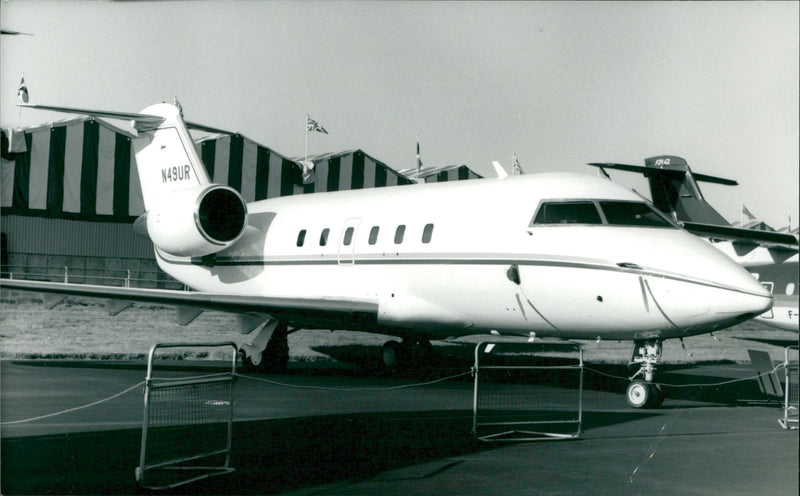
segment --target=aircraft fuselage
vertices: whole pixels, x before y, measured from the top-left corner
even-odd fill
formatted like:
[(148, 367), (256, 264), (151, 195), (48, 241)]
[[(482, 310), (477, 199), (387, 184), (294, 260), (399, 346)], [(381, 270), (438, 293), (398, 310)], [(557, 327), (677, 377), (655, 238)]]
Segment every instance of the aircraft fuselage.
[[(588, 176), (555, 173), (512, 177), (502, 180), (483, 180), (324, 193), (270, 199), (248, 204), (248, 228), (234, 245), (207, 258), (178, 257), (156, 250), (161, 268), (197, 291), (290, 298), (353, 299), (376, 301), (378, 305), (377, 328), (365, 329), (359, 323), (343, 321), (338, 328), (370, 330), (401, 336), (419, 334), (435, 339), (497, 330), (502, 333), (585, 339), (660, 339), (693, 335), (729, 326), (769, 309), (772, 298), (747, 272), (705, 242), (671, 224), (653, 226), (617, 224), (604, 213), (603, 205), (646, 205), (638, 195), (607, 181)], [(542, 204), (576, 204), (597, 208), (600, 221), (533, 222)]]

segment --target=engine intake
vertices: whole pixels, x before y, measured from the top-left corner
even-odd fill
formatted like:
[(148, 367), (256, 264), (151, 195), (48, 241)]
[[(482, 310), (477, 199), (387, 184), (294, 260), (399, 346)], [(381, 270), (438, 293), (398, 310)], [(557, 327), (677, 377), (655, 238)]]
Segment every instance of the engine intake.
[(234, 244), (241, 237), (247, 224), (247, 211), (246, 204), (238, 192), (230, 187), (216, 184), (199, 186), (171, 193), (147, 212), (147, 234), (156, 246), (161, 250), (174, 256), (200, 257), (218, 252)]

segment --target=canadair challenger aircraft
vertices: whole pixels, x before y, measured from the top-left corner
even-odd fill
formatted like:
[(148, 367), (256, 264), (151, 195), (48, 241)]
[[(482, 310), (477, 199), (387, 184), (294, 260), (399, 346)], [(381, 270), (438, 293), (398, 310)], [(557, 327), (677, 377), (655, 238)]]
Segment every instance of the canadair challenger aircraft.
[(285, 366), (288, 356), (286, 336), (291, 327), (369, 331), (403, 338), (385, 343), (381, 355), (387, 365), (430, 345), (429, 340), (492, 332), (529, 337), (533, 335), (561, 338), (629, 340), (634, 342), (633, 363), (640, 365), (626, 393), (632, 407), (657, 406), (664, 397), (652, 382), (663, 340), (710, 332), (745, 321), (770, 309), (773, 297), (740, 266), (702, 240), (686, 232), (634, 192), (606, 180), (586, 175), (556, 173), (508, 177), (502, 180), (479, 180), (291, 196), (246, 203), (235, 189), (211, 183), (179, 110), (171, 104), (156, 104), (135, 115), (38, 106), (45, 109), (130, 120), (138, 134), (134, 144), (146, 213), (136, 224), (152, 239), (159, 267), (194, 291), (174, 291), (11, 280), (3, 280), (6, 288), (176, 305), (181, 323), (188, 323), (205, 308), (245, 314), (247, 331), (262, 328), (250, 344), (242, 346), (244, 363)]

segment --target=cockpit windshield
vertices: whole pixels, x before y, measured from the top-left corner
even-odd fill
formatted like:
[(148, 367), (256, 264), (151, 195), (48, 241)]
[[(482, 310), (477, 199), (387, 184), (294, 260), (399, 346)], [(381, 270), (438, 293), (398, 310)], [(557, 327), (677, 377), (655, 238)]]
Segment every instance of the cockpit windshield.
[(666, 227), (674, 227), (666, 219), (646, 203), (615, 201), (601, 201), (599, 202), (608, 224), (612, 225), (635, 226)]
[(601, 218), (594, 203), (590, 201), (562, 201), (560, 202), (547, 202), (542, 204), (534, 220), (533, 224), (602, 224)]
[(677, 227), (669, 219), (657, 211), (649, 203), (629, 201), (592, 200), (554, 200), (542, 202), (532, 221), (530, 226), (541, 225), (568, 224), (601, 225), (653, 227), (673, 228)]

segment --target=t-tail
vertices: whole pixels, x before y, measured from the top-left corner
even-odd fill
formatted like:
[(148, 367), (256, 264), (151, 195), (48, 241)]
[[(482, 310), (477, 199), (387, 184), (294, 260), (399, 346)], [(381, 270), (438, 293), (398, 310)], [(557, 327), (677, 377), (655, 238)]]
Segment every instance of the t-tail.
[(158, 249), (175, 256), (201, 257), (218, 252), (234, 244), (243, 235), (247, 222), (247, 205), (239, 193), (226, 185), (211, 183), (179, 108), (166, 102), (146, 107), (141, 113), (129, 113), (34, 105), (25, 105), (27, 107), (115, 119), (131, 120), (136, 133), (133, 143), (143, 199), (146, 213), (136, 222), (138, 232), (144, 231)]
[(657, 208), (682, 224), (688, 230), (700, 235), (737, 241), (746, 241), (797, 246), (797, 240), (794, 236), (780, 233), (735, 228), (717, 211), (706, 201), (697, 182), (706, 182), (731, 186), (739, 184), (734, 180), (693, 172), (686, 161), (680, 157), (668, 155), (661, 155), (645, 159), (645, 166), (610, 163), (589, 163), (602, 170), (611, 169), (640, 173), (648, 179), (653, 203)]

